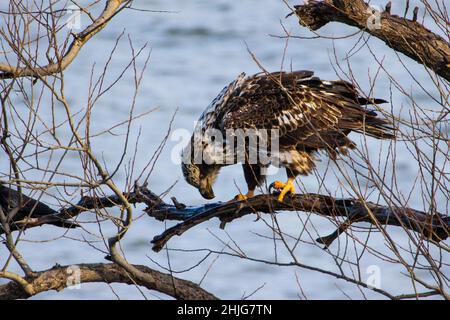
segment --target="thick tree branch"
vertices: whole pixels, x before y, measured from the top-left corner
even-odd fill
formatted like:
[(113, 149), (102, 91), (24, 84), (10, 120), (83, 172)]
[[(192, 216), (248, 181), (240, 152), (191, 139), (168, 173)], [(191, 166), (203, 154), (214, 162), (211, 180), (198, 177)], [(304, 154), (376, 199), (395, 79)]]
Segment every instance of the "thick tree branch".
[[(0, 79), (4, 79), (20, 77), (35, 76), (33, 77), (41, 76), (45, 76), (57, 73), (63, 71), (67, 66), (71, 64), (83, 46), (96, 34), (104, 28), (111, 19), (118, 11), (123, 3), (128, 2), (125, 0), (108, 0), (103, 11), (97, 19), (90, 25), (78, 34), (74, 34), (74, 39), (69, 46), (68, 50), (64, 53), (59, 61), (45, 65), (46, 66), (37, 67), (29, 65), (25, 67), (16, 67), (6, 63), (0, 63)], [(29, 64), (28, 60), (26, 63)]]
[(308, 1), (307, 4), (295, 6), (295, 12), (299, 20), (300, 24), (314, 30), (318, 29), (330, 22), (339, 22), (356, 27), (380, 39), (393, 49), (406, 55), (417, 62), (426, 66), (443, 78), (450, 81), (450, 43), (438, 35), (432, 32), (416, 21), (409, 20), (395, 15), (391, 15), (389, 10), (380, 13), (380, 27), (368, 27), (371, 22), (372, 10), (367, 3), (362, 0), (326, 0), (324, 1)]
[(122, 283), (132, 285), (136, 284), (168, 295), (179, 299), (194, 300), (212, 300), (218, 298), (194, 283), (186, 280), (179, 279), (141, 265), (134, 265), (134, 267), (144, 273), (152, 276), (156, 281), (152, 283), (142, 282), (136, 279), (132, 279), (124, 269), (115, 264), (81, 264), (70, 266), (56, 266), (51, 269), (40, 272), (32, 279), (27, 279), (30, 289), (27, 294), (18, 283), (13, 281), (0, 286), (0, 300), (11, 299), (25, 299), (43, 292), (54, 290), (60, 291), (66, 288), (75, 281), (78, 275), (73, 273), (75, 269), (80, 271), (79, 276), (80, 283), (91, 283), (95, 282), (108, 283)]
[[(25, 213), (21, 214), (22, 220), (16, 221), (14, 225), (10, 227), (12, 230), (27, 229), (44, 225), (49, 224), (67, 227), (75, 227), (79, 226), (75, 222), (67, 220), (74, 218), (84, 212), (96, 209), (108, 208), (122, 205), (121, 201), (117, 195), (114, 195), (106, 197), (99, 197), (83, 196), (77, 204), (67, 207), (61, 208), (59, 212), (49, 208), (52, 212), (48, 214), (37, 216), (33, 214)], [(136, 186), (133, 192), (124, 194), (130, 204), (143, 203), (147, 204), (148, 207), (156, 206), (162, 201), (160, 198), (145, 187)], [(3, 232), (0, 228), (0, 234)], [(27, 211), (25, 207), (23, 211)], [(65, 224), (61, 225), (62, 221)]]
[(57, 215), (59, 213), (42, 202), (27, 196), (13, 189), (0, 184), (0, 210), (3, 210), (7, 215), (0, 226), (0, 234), (5, 233), (5, 227), (10, 231), (20, 230), (25, 223), (29, 227), (31, 227), (34, 221), (39, 221), (39, 225), (46, 224), (51, 224), (59, 227), (68, 228), (74, 228), (79, 226), (79, 225), (62, 217)]
[[(368, 222), (373, 224), (401, 226), (406, 229), (414, 231), (418, 233), (428, 240), (439, 241), (447, 239), (450, 233), (450, 217), (439, 214), (431, 215), (424, 212), (404, 207), (385, 206), (357, 199), (336, 199), (330, 196), (315, 194), (297, 194), (286, 199), (285, 203), (280, 203), (277, 199), (277, 195), (259, 195), (244, 201), (240, 201), (211, 203), (200, 206), (185, 206), (172, 197), (173, 204), (166, 203), (145, 186), (136, 186), (133, 192), (124, 194), (131, 204), (143, 203), (147, 206), (145, 210), (148, 215), (159, 220), (179, 220), (184, 221), (165, 231), (153, 239), (154, 250), (159, 251), (172, 236), (181, 234), (193, 227), (214, 217), (220, 218), (222, 228), (229, 222), (248, 214), (265, 213), (274, 213), (278, 211), (299, 211), (310, 212), (329, 217), (342, 217), (347, 218), (337, 229), (334, 233), (317, 239), (317, 241), (328, 246), (354, 222)], [(28, 219), (22, 226), (25, 229), (42, 225), (55, 220), (70, 219), (85, 211), (121, 205), (119, 197), (115, 196), (103, 197), (98, 198), (85, 196), (74, 206), (61, 209), (59, 214)]]
[(167, 219), (180, 220), (184, 221), (168, 229), (153, 239), (153, 250), (159, 251), (173, 235), (180, 235), (196, 225), (215, 217), (220, 219), (222, 228), (229, 222), (248, 214), (257, 213), (273, 213), (277, 211), (299, 211), (310, 212), (329, 217), (344, 217), (348, 219), (331, 235), (317, 239), (317, 241), (328, 246), (334, 240), (354, 222), (367, 222), (375, 224), (400, 226), (419, 233), (428, 240), (440, 241), (446, 239), (450, 233), (450, 218), (439, 215), (431, 216), (423, 212), (408, 208), (390, 207), (355, 199), (336, 199), (330, 196), (314, 194), (297, 194), (280, 203), (277, 199), (277, 195), (259, 195), (244, 201), (236, 201), (225, 203), (218, 203), (197, 207), (187, 207), (183, 205), (171, 205), (162, 203), (146, 210), (149, 215), (161, 220)]

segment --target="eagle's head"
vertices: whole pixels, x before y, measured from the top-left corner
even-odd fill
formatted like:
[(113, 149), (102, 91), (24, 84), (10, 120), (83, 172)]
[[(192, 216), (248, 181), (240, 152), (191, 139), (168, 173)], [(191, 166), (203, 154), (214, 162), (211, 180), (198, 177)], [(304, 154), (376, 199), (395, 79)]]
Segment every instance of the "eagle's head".
[(218, 175), (219, 171), (219, 167), (214, 165), (198, 164), (186, 163), (182, 163), (182, 168), (183, 174), (187, 182), (199, 190), (200, 194), (207, 199), (213, 199), (215, 196), (212, 187)]
[[(222, 136), (221, 131), (216, 126), (218, 116), (224, 113), (226, 104), (229, 98), (240, 85), (245, 82), (245, 73), (241, 73), (237, 79), (224, 88), (214, 100), (210, 104), (202, 114), (196, 127), (193, 135), (189, 143), (182, 152), (182, 168), (183, 174), (187, 182), (199, 190), (200, 194), (207, 199), (211, 199), (215, 197), (212, 187), (217, 177), (224, 160), (224, 144), (210, 137)], [(200, 158), (199, 162), (194, 161), (195, 158)], [(212, 129), (212, 133), (207, 131)]]

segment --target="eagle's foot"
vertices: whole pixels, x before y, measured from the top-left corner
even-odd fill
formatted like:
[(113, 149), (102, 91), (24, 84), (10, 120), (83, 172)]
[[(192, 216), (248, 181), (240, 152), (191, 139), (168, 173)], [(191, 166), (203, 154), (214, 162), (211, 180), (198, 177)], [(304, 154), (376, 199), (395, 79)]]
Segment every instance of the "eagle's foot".
[(235, 196), (232, 201), (242, 201), (247, 200), (252, 197), (254, 196), (254, 192), (252, 191), (250, 191), (245, 194), (245, 195), (241, 193)]
[(235, 201), (241, 201), (246, 200), (249, 198), (245, 195), (240, 193), (241, 194), (236, 195), (233, 199)]
[(278, 201), (283, 202), (285, 197), (287, 193), (294, 194), (295, 194), (295, 179), (293, 178), (289, 178), (287, 182), (285, 183), (278, 181), (273, 182), (269, 187), (269, 192), (272, 188), (279, 191), (280, 191), (280, 193), (278, 197)]

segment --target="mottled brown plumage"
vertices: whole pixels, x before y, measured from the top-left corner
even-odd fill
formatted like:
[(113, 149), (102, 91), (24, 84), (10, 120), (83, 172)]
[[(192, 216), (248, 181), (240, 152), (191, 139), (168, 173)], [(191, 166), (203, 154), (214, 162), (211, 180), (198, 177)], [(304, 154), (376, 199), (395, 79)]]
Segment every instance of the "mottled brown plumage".
[[(346, 136), (353, 131), (373, 137), (390, 139), (394, 137), (392, 125), (385, 119), (378, 117), (376, 113), (369, 109), (365, 105), (386, 102), (379, 99), (366, 99), (360, 96), (353, 85), (345, 81), (323, 81), (313, 75), (312, 71), (297, 71), (292, 73), (280, 72), (268, 74), (262, 73), (249, 77), (242, 75), (223, 90), (205, 111), (200, 119), (200, 127), (203, 132), (207, 129), (214, 128), (221, 130), (225, 136), (226, 129), (278, 129), (280, 154), (278, 156), (279, 163), (287, 169), (288, 176), (292, 178), (300, 174), (307, 175), (314, 169), (315, 153), (321, 150), (325, 151), (334, 160), (338, 154), (345, 154), (356, 145)], [(183, 166), (183, 171), (187, 181), (198, 188), (206, 198), (213, 196), (212, 187), (208, 182), (201, 184), (202, 179), (208, 179), (212, 182), (222, 165), (214, 163), (207, 164), (203, 163), (197, 164), (188, 161)], [(262, 183), (261, 166), (247, 163), (243, 168), (251, 196), (256, 186)], [(202, 144), (203, 150), (208, 150), (208, 143), (193, 138), (185, 153), (197, 144)]]

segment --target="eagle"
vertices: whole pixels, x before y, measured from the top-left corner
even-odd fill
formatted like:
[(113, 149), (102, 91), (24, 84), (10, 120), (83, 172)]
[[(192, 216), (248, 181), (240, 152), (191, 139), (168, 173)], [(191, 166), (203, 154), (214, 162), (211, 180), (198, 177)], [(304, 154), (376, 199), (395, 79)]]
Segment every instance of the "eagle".
[[(243, 73), (221, 91), (201, 115), (189, 143), (182, 151), (182, 171), (186, 181), (199, 190), (200, 194), (207, 199), (214, 198), (213, 185), (222, 167), (241, 162), (248, 189), (246, 194), (240, 193), (233, 199), (244, 200), (254, 196), (255, 189), (265, 181), (265, 171), (270, 164), (286, 168), (287, 182), (274, 181), (270, 186), (269, 191), (273, 188), (279, 191), (278, 200), (282, 202), (288, 194), (295, 194), (295, 178), (299, 175), (309, 175), (315, 168), (315, 162), (318, 161), (317, 154), (321, 151), (334, 160), (340, 155), (348, 156), (349, 149), (354, 149), (356, 145), (348, 136), (352, 131), (380, 139), (394, 139), (395, 133), (392, 122), (379, 116), (366, 106), (387, 102), (381, 99), (364, 98), (353, 84), (344, 80), (326, 81), (322, 80), (311, 71), (303, 70), (290, 72), (281, 71), (272, 73), (262, 72), (249, 77)], [(245, 156), (238, 158), (236, 152), (236, 136), (227, 132), (253, 132), (265, 143), (256, 143), (250, 148), (250, 139), (245, 138)], [(248, 153), (264, 146), (264, 150), (270, 150), (274, 140), (267, 135), (259, 134), (264, 130), (277, 133), (277, 150), (269, 153), (266, 161), (251, 160)], [(216, 134), (212, 135), (205, 134), (212, 130)]]

